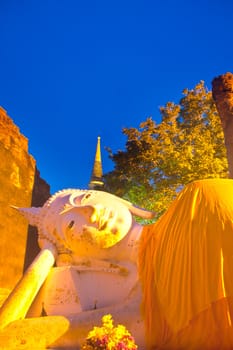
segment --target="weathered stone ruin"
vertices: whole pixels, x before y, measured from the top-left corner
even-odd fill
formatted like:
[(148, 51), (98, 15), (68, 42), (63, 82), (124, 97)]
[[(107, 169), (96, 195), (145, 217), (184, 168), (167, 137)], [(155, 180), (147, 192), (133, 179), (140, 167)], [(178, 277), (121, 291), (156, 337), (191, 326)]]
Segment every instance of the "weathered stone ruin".
[(17, 127), (4, 109), (0, 107), (0, 233), (1, 237), (0, 242), (0, 287), (3, 293), (13, 288), (22, 275), (25, 269), (35, 257), (39, 249), (37, 245), (37, 239), (35, 229), (30, 226), (28, 230), (28, 222), (14, 209), (10, 206), (41, 206), (50, 195), (50, 187), (44, 180), (40, 178), (40, 174), (36, 166), (36, 161), (28, 152), (28, 139), (20, 133), (20, 129)]
[(213, 79), (212, 84), (212, 94), (218, 111), (220, 116), (224, 134), (226, 148), (229, 167), (229, 177), (233, 179), (233, 74), (229, 72), (219, 76)]

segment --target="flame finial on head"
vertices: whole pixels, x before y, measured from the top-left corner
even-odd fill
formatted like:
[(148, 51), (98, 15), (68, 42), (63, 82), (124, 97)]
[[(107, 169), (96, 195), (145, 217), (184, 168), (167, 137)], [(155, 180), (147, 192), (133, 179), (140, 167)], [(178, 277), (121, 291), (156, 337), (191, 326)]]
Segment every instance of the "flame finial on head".
[(20, 212), (28, 221), (30, 225), (34, 226), (38, 226), (40, 218), (40, 212), (41, 208), (34, 207), (26, 208), (18, 207), (14, 206), (10, 206)]

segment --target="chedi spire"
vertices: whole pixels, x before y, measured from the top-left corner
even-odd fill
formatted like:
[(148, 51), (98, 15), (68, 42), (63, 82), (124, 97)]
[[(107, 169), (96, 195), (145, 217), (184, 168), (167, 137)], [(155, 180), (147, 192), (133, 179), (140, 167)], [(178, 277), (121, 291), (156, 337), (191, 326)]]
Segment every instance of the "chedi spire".
[(103, 178), (102, 164), (101, 157), (101, 151), (100, 140), (100, 136), (98, 136), (97, 141), (96, 151), (93, 168), (92, 171), (91, 179), (88, 186), (91, 189), (102, 189), (103, 185), (104, 185)]

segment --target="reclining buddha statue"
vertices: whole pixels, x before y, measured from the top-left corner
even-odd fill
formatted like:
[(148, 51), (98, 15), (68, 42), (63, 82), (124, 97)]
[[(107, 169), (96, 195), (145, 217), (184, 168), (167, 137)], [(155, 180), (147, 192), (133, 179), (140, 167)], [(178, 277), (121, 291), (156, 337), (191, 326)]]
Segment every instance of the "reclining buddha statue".
[(38, 240), (41, 251), (0, 309), (0, 343), (5, 344), (6, 348), (31, 349), (37, 345), (45, 348), (64, 349), (79, 348), (91, 327), (100, 325), (103, 314), (111, 314), (115, 322), (123, 324), (129, 329), (140, 349), (226, 349), (233, 348), (233, 331), (232, 327), (233, 305), (233, 179), (209, 179), (192, 182), (185, 187), (158, 221), (147, 225), (138, 224), (133, 216), (137, 216), (147, 219), (152, 218), (154, 213), (137, 207), (126, 201), (106, 192), (85, 190), (64, 190), (55, 194), (40, 208), (17, 208), (27, 219), (30, 224), (38, 227)]

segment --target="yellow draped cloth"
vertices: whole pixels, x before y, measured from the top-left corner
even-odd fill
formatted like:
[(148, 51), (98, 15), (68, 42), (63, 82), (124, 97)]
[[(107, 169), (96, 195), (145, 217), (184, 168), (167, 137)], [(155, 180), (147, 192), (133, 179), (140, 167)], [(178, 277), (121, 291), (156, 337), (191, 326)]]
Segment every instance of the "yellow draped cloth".
[(146, 329), (146, 337), (149, 349), (233, 349), (233, 199), (233, 180), (227, 179), (210, 179), (192, 182), (178, 196), (164, 215), (154, 224), (145, 226), (143, 230), (139, 250), (139, 275), (141, 280), (143, 292), (142, 310), (144, 314)]

